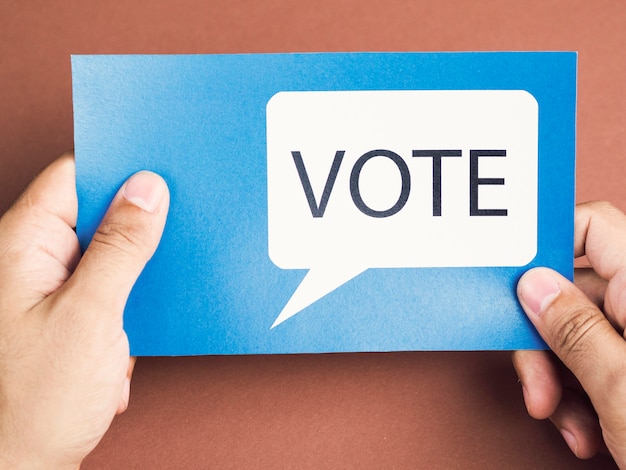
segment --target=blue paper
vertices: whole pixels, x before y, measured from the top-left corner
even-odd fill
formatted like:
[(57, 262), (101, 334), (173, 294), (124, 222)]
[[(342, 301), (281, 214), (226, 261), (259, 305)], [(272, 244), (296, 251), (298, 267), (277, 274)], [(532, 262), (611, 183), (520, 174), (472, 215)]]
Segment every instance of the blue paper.
[(544, 344), (520, 308), (514, 291), (520, 275), (533, 266), (550, 266), (572, 279), (575, 146), (576, 54), (564, 52), (521, 53), (374, 53), (112, 56), (72, 56), (72, 66), (79, 215), (77, 233), (85, 250), (115, 192), (130, 175), (145, 168), (163, 175), (171, 191), (170, 213), (160, 246), (136, 284), (126, 306), (124, 322), (133, 355), (184, 355), (419, 350), (473, 350), (545, 348)]

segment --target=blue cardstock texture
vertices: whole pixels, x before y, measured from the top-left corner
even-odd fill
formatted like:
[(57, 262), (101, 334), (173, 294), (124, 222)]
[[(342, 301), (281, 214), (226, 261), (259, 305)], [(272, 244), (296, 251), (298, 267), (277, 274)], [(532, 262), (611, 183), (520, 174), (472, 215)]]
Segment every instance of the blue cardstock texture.
[[(576, 52), (492, 52), (488, 53), (370, 53), (72, 56), (72, 65), (77, 183), (79, 214), (77, 229), (82, 248), (86, 249), (114, 194), (131, 174), (144, 168), (161, 174), (170, 186), (171, 208), (161, 244), (134, 287), (126, 306), (124, 322), (133, 355), (255, 354), (419, 350), (486, 350), (541, 349), (546, 347), (519, 306), (515, 292), (520, 275), (533, 266), (550, 266), (571, 279), (573, 275), (573, 229), (575, 169)], [(306, 269), (279, 269), (268, 256), (268, 211), (266, 105), (273, 96), (283, 91), (342, 91), (347, 90), (526, 90), (538, 102), (538, 185), (537, 256), (525, 267), (370, 268), (274, 328), (270, 327), (305, 275)]]

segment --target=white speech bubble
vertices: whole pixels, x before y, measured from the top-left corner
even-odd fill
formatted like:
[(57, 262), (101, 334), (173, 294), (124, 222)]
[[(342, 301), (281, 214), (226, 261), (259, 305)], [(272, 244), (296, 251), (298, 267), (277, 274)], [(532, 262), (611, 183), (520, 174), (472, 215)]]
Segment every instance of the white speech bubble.
[(524, 266), (537, 254), (538, 106), (533, 96), (523, 90), (447, 90), (443, 91), (377, 91), (279, 92), (268, 101), (267, 108), (268, 226), (270, 259), (281, 269), (310, 269), (275, 321), (273, 328), (369, 268)]

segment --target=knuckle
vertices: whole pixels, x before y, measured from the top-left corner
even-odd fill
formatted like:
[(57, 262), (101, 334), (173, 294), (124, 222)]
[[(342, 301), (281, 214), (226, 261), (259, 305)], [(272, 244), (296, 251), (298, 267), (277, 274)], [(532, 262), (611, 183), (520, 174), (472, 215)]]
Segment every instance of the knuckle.
[(623, 217), (624, 215), (615, 205), (608, 201), (602, 200), (594, 200), (579, 204), (582, 207), (580, 208), (589, 211), (592, 215), (597, 215), (603, 218), (612, 219), (616, 217)]
[(594, 308), (585, 306), (569, 309), (569, 311), (563, 311), (553, 329), (553, 333), (554, 345), (561, 355), (562, 360), (567, 364), (573, 364), (592, 353), (598, 336), (604, 329), (605, 321)]
[(137, 248), (143, 249), (147, 248), (147, 235), (146, 230), (132, 225), (113, 222), (103, 222), (95, 232), (91, 244), (103, 245), (125, 253), (138, 250)]
[(596, 212), (612, 211), (616, 210), (615, 206), (610, 202), (605, 200), (590, 200), (592, 201), (587, 201), (580, 204), (580, 207), (590, 209)]

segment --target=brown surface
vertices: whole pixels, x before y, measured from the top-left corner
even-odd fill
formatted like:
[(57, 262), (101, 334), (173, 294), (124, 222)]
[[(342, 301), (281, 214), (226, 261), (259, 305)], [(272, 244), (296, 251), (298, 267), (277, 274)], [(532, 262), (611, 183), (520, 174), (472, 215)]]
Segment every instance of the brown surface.
[[(72, 145), (71, 89), (69, 59), (70, 53), (205, 53), (310, 51), (579, 50), (578, 165), (578, 199), (609, 199), (626, 210), (625, 162), (626, 158), (626, 3), (622, 0), (457, 0), (333, 0), (313, 2), (278, 0), (122, 1), (0, 1), (0, 212), (5, 209), (37, 171)], [(613, 468), (606, 458), (581, 463), (573, 458), (550, 423), (533, 421), (525, 413), (519, 388), (507, 353), (400, 353), (384, 354), (257, 357), (220, 357), (140, 359), (136, 368), (130, 410), (115, 421), (109, 433), (84, 464), (84, 469), (131, 468), (466, 468)]]

